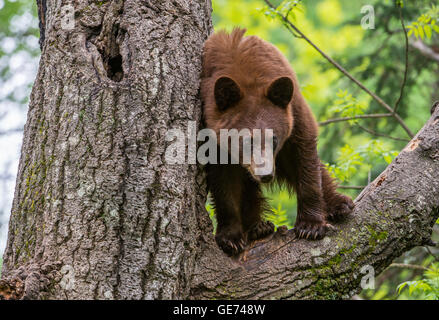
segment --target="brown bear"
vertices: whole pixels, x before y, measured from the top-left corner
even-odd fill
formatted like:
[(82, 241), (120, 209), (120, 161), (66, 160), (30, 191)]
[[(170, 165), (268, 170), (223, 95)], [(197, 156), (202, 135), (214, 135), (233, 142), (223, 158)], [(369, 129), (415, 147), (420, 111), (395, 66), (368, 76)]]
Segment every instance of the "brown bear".
[(287, 60), (275, 46), (255, 36), (244, 36), (245, 29), (236, 28), (229, 34), (223, 31), (211, 35), (205, 43), (203, 55), (203, 68), (201, 78), (201, 92), (205, 126), (215, 131), (218, 137), (221, 129), (273, 129), (272, 149), (274, 162), (272, 174), (256, 175), (254, 165), (210, 163), (206, 165), (208, 188), (211, 194), (216, 212), (217, 224), (216, 242), (226, 254), (235, 255), (243, 251), (247, 243), (265, 237), (274, 231), (273, 223), (263, 220), (263, 212), (268, 207), (261, 190), (261, 183), (276, 183), (297, 194), (298, 210), (294, 231), (297, 237), (309, 239), (321, 239), (331, 226), (328, 222), (336, 221), (343, 218), (352, 212), (354, 205), (350, 198), (337, 192), (335, 183), (318, 157), (317, 148), (318, 126), (309, 107), (301, 94), (296, 76)]

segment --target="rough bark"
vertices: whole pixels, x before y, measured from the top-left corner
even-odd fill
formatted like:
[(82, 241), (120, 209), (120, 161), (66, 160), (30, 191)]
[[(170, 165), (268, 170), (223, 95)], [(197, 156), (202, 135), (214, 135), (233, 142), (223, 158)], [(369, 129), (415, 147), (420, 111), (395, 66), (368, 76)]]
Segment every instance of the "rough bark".
[(25, 132), (0, 286), (0, 298), (25, 299), (82, 299), (313, 298), (347, 298), (359, 291), (362, 265), (371, 265), (377, 274), (405, 250), (429, 242), (433, 225), (439, 214), (439, 107), (426, 125), (393, 162), (357, 199), (355, 213), (332, 234), (319, 241), (296, 240), (291, 232), (282, 228), (271, 238), (253, 245), (238, 259), (227, 258), (215, 244), (210, 221), (204, 207), (206, 195), (203, 171), (195, 165), (168, 165), (164, 159), (166, 130), (170, 128), (188, 129), (188, 120), (199, 121), (201, 109), (198, 95), (201, 47), (210, 31), (210, 0), (139, 1), (127, 0), (106, 2), (83, 1), (76, 5), (76, 26), (74, 30), (63, 30), (60, 25), (61, 10), (56, 1), (45, 1), (43, 50), (38, 75), (33, 89)]
[(37, 78), (33, 88), (25, 131), (3, 269), (2, 292), (15, 285), (4, 279), (21, 279), (25, 284), (21, 298), (116, 299), (185, 298), (189, 293), (192, 274), (199, 251), (198, 238), (210, 229), (204, 208), (206, 196), (203, 173), (194, 165), (166, 165), (164, 157), (166, 147), (165, 134), (169, 128), (187, 129), (189, 120), (200, 121), (201, 109), (198, 93), (202, 45), (211, 31), (210, 0), (134, 1), (63, 1), (62, 5), (72, 4), (75, 9), (75, 29), (63, 29), (63, 9), (60, 1), (39, 1), (40, 9), (43, 49)]

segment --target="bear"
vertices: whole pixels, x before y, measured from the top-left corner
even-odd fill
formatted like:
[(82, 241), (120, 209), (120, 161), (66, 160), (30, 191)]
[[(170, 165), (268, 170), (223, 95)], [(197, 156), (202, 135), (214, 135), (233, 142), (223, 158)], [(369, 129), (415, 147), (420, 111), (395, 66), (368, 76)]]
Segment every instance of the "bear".
[(212, 130), (219, 136), (221, 129), (272, 129), (271, 153), (273, 158), (273, 170), (267, 174), (255, 174), (255, 164), (245, 165), (241, 163), (233, 164), (210, 163), (206, 164), (207, 186), (210, 193), (217, 220), (216, 243), (229, 256), (239, 255), (251, 242), (266, 237), (274, 232), (274, 225), (264, 219), (264, 213), (268, 206), (262, 192), (262, 184), (271, 185), (276, 184), (289, 190), (290, 194), (296, 193), (297, 199), (297, 217), (293, 230), (297, 238), (322, 239), (329, 229), (333, 228), (330, 223), (342, 220), (353, 211), (354, 204), (351, 198), (336, 191), (337, 185), (319, 158), (317, 151), (318, 124), (300, 91), (298, 81), (294, 72), (284, 55), (272, 44), (256, 36), (244, 36), (246, 29), (236, 28), (230, 33), (220, 31), (213, 34), (206, 40), (203, 50), (200, 90), (203, 107), (203, 116), (204, 126)]

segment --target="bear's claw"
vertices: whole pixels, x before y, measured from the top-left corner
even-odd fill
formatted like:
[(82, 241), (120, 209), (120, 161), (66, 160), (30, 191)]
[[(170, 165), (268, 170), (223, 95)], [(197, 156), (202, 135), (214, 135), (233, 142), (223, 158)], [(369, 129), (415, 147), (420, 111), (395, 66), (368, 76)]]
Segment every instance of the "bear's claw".
[(215, 239), (218, 245), (227, 255), (232, 256), (237, 255), (243, 251), (246, 245), (245, 241), (241, 234), (236, 234), (238, 235), (233, 236), (230, 234), (225, 233), (221, 233), (216, 235)]
[(313, 223), (299, 222), (299, 224), (298, 222), (293, 230), (297, 238), (301, 239), (305, 239), (314, 240), (321, 239), (325, 236), (327, 231), (332, 230), (335, 228), (331, 225), (326, 223), (317, 223), (319, 224)]
[(251, 241), (261, 239), (266, 237), (274, 232), (274, 226), (272, 222), (268, 221), (260, 221), (248, 230), (248, 240)]
[(339, 194), (338, 198), (337, 199), (333, 205), (328, 208), (328, 213), (327, 218), (329, 221), (338, 222), (342, 220), (348, 216), (353, 210), (355, 206), (355, 205), (352, 200), (348, 197), (344, 195)]

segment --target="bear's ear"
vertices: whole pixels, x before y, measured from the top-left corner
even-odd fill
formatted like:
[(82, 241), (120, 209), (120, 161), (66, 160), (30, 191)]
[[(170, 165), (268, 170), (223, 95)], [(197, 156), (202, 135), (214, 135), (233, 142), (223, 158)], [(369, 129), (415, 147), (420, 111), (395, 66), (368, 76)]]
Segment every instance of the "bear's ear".
[(240, 89), (237, 83), (232, 79), (228, 77), (222, 77), (216, 80), (214, 91), (215, 101), (217, 105), (219, 110), (223, 111), (230, 107), (234, 106), (242, 98), (242, 94)]
[(280, 107), (284, 108), (288, 105), (291, 100), (293, 93), (294, 88), (292, 80), (288, 77), (281, 77), (272, 82), (268, 89), (267, 94), (267, 98), (274, 104)]

